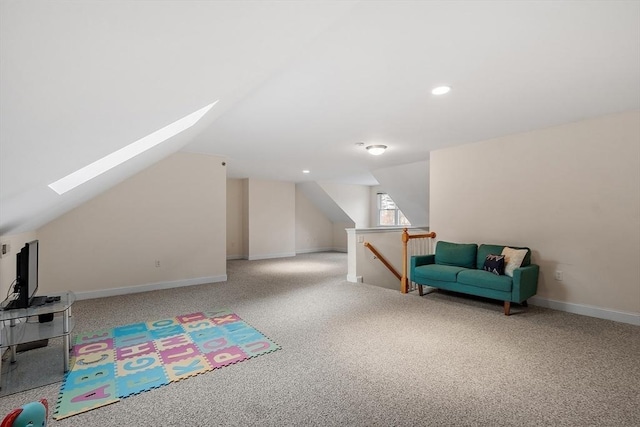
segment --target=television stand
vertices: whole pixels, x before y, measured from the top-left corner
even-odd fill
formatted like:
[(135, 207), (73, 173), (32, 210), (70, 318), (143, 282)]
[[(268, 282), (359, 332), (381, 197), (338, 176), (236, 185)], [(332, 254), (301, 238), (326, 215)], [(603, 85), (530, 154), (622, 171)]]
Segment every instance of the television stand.
[[(11, 355), (10, 362), (16, 363), (16, 349), (19, 344), (25, 344), (52, 338), (63, 337), (63, 368), (66, 373), (69, 368), (70, 335), (76, 323), (71, 315), (71, 307), (76, 299), (75, 293), (68, 291), (55, 296), (60, 296), (60, 300), (47, 303), (43, 305), (33, 305), (27, 308), (6, 309), (7, 304), (1, 306), (0, 319), (5, 326), (0, 332), (0, 353), (5, 348), (10, 348)], [(31, 316), (54, 315), (52, 321), (43, 323), (25, 321)], [(0, 374), (2, 361), (0, 357)], [(23, 322), (18, 323), (22, 318)]]
[(17, 300), (12, 300), (7, 303), (7, 305), (2, 309), (5, 310), (13, 310), (22, 308), (23, 307), (18, 307), (19, 305), (19, 301)]
[(49, 340), (47, 339), (42, 339), (44, 340), (40, 340), (27, 343), (19, 344), (16, 347), (16, 352), (19, 353), (39, 348), (46, 347), (48, 344)]

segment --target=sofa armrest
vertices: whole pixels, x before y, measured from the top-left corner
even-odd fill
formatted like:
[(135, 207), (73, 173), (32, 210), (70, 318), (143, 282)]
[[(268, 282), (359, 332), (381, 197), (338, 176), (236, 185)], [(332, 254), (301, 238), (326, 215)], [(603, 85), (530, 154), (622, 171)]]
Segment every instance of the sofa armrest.
[(435, 256), (436, 255), (433, 254), (429, 255), (424, 255), (412, 256), (410, 260), (410, 270), (412, 271), (417, 267), (423, 265), (434, 264), (435, 262)]
[(533, 296), (537, 293), (537, 289), (539, 270), (539, 265), (531, 264), (527, 266), (515, 269), (513, 273), (513, 282), (512, 297), (511, 301), (519, 303), (524, 301)]

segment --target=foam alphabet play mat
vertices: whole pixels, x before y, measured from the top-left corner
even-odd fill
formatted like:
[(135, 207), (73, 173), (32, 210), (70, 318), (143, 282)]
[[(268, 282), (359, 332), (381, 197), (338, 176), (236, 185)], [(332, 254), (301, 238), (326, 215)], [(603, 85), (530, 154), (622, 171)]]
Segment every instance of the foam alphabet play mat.
[(75, 337), (72, 350), (71, 367), (63, 382), (53, 418), (58, 420), (116, 402), (123, 398), (169, 384), (184, 379), (278, 350), (279, 346), (244, 321), (230, 310), (221, 309), (182, 315), (167, 319), (120, 326), (112, 329), (80, 334)]

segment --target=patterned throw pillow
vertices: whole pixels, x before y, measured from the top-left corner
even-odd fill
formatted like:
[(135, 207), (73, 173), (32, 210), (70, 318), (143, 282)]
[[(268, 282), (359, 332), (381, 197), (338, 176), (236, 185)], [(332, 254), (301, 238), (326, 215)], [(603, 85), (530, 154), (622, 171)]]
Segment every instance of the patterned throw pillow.
[(499, 275), (504, 275), (505, 271), (505, 255), (500, 255), (491, 254), (487, 255), (483, 266), (483, 270), (488, 271), (494, 274)]
[(525, 249), (516, 249), (508, 247), (505, 247), (502, 252), (502, 255), (504, 255), (506, 264), (505, 267), (505, 275), (513, 277), (513, 272), (515, 269), (520, 267), (528, 251)]

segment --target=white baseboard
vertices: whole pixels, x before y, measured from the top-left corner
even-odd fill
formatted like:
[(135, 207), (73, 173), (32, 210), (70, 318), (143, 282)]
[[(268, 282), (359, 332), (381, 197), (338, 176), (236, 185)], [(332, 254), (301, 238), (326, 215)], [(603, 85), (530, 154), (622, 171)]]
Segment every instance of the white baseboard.
[(291, 257), (295, 257), (296, 253), (294, 252), (290, 252), (286, 253), (274, 254), (252, 255), (249, 255), (248, 260), (258, 260), (271, 259), (280, 258)]
[(605, 309), (598, 307), (552, 300), (539, 297), (533, 297), (527, 300), (530, 304), (551, 309), (598, 318), (636, 325), (640, 327), (640, 314), (629, 313)]
[(268, 259), (293, 256), (300, 254), (318, 253), (327, 252), (332, 252), (347, 253), (347, 250), (344, 248), (317, 248), (315, 249), (302, 249), (296, 250), (295, 255), (288, 253), (284, 254), (268, 255), (263, 255), (253, 256), (250, 258), (246, 255), (229, 255), (225, 258), (228, 260), (251, 260)]
[(81, 300), (129, 294), (144, 292), (167, 289), (182, 287), (227, 281), (227, 275), (203, 277), (197, 278), (155, 283), (134, 286), (115, 288), (106, 289), (94, 291), (85, 291), (75, 292), (77, 300)]
[(296, 250), (296, 254), (320, 253), (323, 252), (339, 252), (346, 253), (347, 251), (346, 249), (340, 248), (315, 248), (313, 249), (300, 249)]
[(311, 249), (298, 249), (296, 250), (296, 254), (301, 254), (316, 253), (332, 251), (334, 250), (331, 248), (313, 248)]
[(363, 283), (363, 277), (361, 276), (347, 275), (347, 280), (348, 282), (357, 283)]

